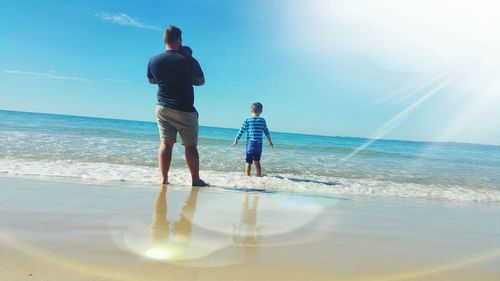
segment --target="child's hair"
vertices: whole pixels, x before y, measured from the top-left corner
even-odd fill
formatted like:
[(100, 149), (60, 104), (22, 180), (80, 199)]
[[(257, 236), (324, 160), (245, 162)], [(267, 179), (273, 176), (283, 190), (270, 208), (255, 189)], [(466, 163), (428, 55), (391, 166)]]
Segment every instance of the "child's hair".
[(262, 113), (263, 107), (263, 106), (260, 102), (256, 102), (251, 105), (251, 112), (256, 113)]

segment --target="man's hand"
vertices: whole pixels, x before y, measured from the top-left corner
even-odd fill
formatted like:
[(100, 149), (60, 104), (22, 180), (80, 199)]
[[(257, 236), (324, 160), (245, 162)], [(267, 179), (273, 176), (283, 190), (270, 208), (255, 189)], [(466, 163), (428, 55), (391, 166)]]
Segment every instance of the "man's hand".
[(195, 78), (193, 81), (193, 85), (196, 86), (203, 86), (205, 83), (205, 78), (203, 77), (198, 77), (200, 78)]
[(233, 147), (237, 146), (238, 142), (238, 141), (239, 140), (235, 139), (232, 144), (231, 147)]

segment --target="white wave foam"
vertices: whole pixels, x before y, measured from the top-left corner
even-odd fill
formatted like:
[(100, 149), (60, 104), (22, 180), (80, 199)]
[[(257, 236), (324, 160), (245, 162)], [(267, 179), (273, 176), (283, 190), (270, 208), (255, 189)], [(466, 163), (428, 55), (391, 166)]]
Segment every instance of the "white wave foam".
[[(220, 187), (232, 187), (263, 188), (269, 190), (344, 195), (368, 195), (415, 198), (449, 200), (467, 202), (500, 202), (500, 190), (486, 189), (479, 189), (475, 190), (466, 187), (454, 186), (429, 185), (410, 183), (398, 183), (390, 181), (336, 178), (320, 176), (310, 176), (298, 178), (293, 175), (269, 175), (261, 178), (244, 176), (242, 172), (226, 172), (202, 170), (200, 173), (203, 178), (212, 185)], [(160, 180), (157, 168), (142, 166), (102, 163), (89, 163), (66, 160), (58, 160), (52, 161), (40, 160), (0, 159), (0, 172), (9, 175), (19, 175), (53, 177), (76, 178), (84, 180), (108, 182), (113, 181), (124, 181), (145, 184), (157, 184)], [(182, 168), (173, 168), (169, 175), (169, 181), (176, 185), (190, 185), (190, 177), (187, 167)]]

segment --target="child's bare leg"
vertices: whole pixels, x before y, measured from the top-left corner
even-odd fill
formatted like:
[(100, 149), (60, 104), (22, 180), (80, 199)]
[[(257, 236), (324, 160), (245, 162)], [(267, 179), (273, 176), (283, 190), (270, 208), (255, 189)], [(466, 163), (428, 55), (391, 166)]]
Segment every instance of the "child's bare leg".
[(261, 177), (261, 168), (260, 161), (254, 161), (256, 169), (256, 175), (257, 177)]
[(246, 175), (249, 176), (250, 176), (251, 170), (251, 165), (250, 163), (246, 163), (245, 170)]

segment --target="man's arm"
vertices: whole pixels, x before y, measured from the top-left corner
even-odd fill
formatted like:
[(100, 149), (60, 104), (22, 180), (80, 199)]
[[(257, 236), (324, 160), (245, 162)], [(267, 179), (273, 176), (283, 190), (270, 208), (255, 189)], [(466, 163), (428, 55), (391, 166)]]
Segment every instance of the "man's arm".
[(150, 62), (148, 63), (147, 72), (147, 77), (150, 84), (157, 84), (157, 83), (152, 74), (150, 68)]
[(196, 86), (201, 86), (205, 84), (205, 79), (204, 74), (199, 63), (195, 58), (191, 57), (193, 66), (193, 80), (192, 84)]

